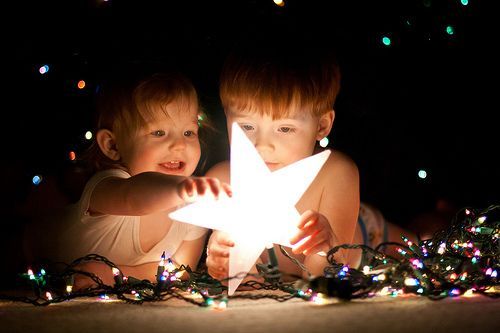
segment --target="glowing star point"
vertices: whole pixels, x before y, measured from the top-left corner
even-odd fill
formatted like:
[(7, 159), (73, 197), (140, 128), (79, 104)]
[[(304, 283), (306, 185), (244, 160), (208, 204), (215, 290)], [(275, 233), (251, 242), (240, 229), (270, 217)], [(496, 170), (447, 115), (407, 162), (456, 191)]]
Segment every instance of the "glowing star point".
[(232, 295), (265, 248), (270, 247), (273, 243), (291, 247), (289, 240), (298, 231), (297, 226), (300, 215), (295, 206), (316, 176), (328, 158), (331, 152), (327, 150), (296, 162), (274, 172), (270, 171), (250, 141), (243, 132), (237, 123), (233, 123), (232, 130), (230, 172), (233, 197), (222, 196), (217, 200), (206, 198), (185, 206), (169, 214), (171, 219), (229, 233), (235, 244), (230, 250), (229, 265), (229, 276), (228, 295)]

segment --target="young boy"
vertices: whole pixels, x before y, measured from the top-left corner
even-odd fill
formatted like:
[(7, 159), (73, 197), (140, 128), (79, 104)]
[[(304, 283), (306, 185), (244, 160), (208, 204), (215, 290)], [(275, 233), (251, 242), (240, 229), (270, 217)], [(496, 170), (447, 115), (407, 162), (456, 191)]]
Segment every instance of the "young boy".
[[(225, 62), (220, 79), (220, 95), (225, 114), (230, 138), (232, 122), (238, 123), (249, 138), (272, 172), (311, 155), (318, 151), (317, 143), (331, 132), (335, 116), (333, 108), (339, 89), (340, 74), (332, 52), (318, 47), (318, 43), (306, 43), (301, 45), (295, 40), (291, 44), (280, 38), (257, 44), (251, 43), (235, 49)], [(359, 176), (357, 166), (349, 157), (338, 151), (332, 150), (332, 154), (296, 206), (301, 216), (298, 226), (299, 230), (291, 240), (295, 256), (314, 275), (322, 275), (324, 267), (328, 264), (325, 256), (317, 253), (325, 253), (334, 246), (345, 243), (366, 244), (374, 247), (384, 240), (384, 232), (393, 240), (402, 241), (396, 226), (389, 226), (367, 205), (360, 212)], [(215, 278), (222, 279), (228, 276), (228, 248), (234, 244), (227, 234), (215, 230), (208, 243), (207, 271)], [(336, 253), (335, 260), (355, 267), (359, 265), (362, 251), (342, 250)], [(281, 272), (302, 276), (301, 269), (282, 255), (280, 249), (276, 250)], [(216, 177), (225, 182), (229, 182), (229, 161), (224, 161), (208, 170), (207, 176)], [(369, 217), (370, 223), (357, 222), (359, 215)], [(260, 259), (267, 263), (267, 256), (265, 251)]]

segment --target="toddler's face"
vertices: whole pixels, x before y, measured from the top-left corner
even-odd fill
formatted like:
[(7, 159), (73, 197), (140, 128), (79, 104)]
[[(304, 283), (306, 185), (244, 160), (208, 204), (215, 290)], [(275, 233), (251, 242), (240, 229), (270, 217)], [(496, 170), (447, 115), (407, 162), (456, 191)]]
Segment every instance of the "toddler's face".
[(132, 176), (141, 172), (154, 171), (174, 175), (190, 176), (196, 168), (200, 158), (201, 152), (198, 134), (198, 110), (194, 107), (187, 111), (179, 111), (175, 103), (171, 103), (165, 108), (169, 116), (165, 115), (163, 111), (159, 111), (156, 119), (151, 121), (144, 127), (140, 129), (135, 136), (127, 138), (127, 142), (116, 145), (123, 162), (127, 167)]
[(312, 155), (314, 151), (315, 144), (317, 139), (319, 126), (319, 118), (308, 113), (291, 115), (287, 118), (282, 118), (273, 120), (271, 116), (254, 113), (229, 111), (227, 114), (227, 122), (229, 137), (231, 137), (231, 124), (234, 122), (238, 123), (251, 141), (271, 171), (279, 169), (292, 163)]

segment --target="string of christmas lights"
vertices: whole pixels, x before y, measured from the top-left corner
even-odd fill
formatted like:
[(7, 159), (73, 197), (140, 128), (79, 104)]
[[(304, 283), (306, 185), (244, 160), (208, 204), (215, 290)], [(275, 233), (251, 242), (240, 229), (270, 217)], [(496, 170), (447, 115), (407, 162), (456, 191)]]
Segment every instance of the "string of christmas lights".
[[(421, 295), (436, 300), (448, 297), (470, 296), (476, 293), (491, 297), (500, 297), (498, 274), (500, 267), (500, 205), (494, 205), (482, 210), (469, 208), (464, 208), (457, 213), (449, 228), (437, 232), (431, 239), (421, 240), (416, 245), (402, 236), (404, 243), (384, 242), (374, 249), (367, 246), (345, 244), (334, 247), (326, 254), (329, 264), (324, 270), (324, 275), (304, 280), (297, 277), (297, 282), (287, 283), (280, 281), (284, 274), (271, 264), (258, 266), (259, 274), (253, 275), (256, 279), (242, 284), (246, 289), (270, 291), (274, 293), (238, 293), (229, 298), (263, 299), (268, 298), (281, 302), (297, 298), (317, 304), (377, 296), (398, 296), (404, 294)], [(203, 271), (197, 272), (184, 265), (177, 266), (163, 253), (159, 262), (155, 282), (124, 276), (116, 265), (103, 256), (91, 254), (74, 261), (58, 274), (47, 273), (42, 267), (36, 274), (31, 268), (22, 275), (31, 285), (35, 297), (0, 295), (0, 299), (29, 303), (40, 307), (69, 300), (79, 297), (99, 297), (103, 300), (109, 300), (112, 294), (119, 300), (135, 304), (154, 301), (166, 301), (175, 297), (198, 306), (222, 309), (227, 307), (228, 299), (223, 281), (216, 280)], [(77, 269), (78, 265), (88, 261), (104, 262), (112, 270), (115, 282), (113, 286), (106, 285), (94, 274)], [(356, 269), (335, 261), (332, 256), (340, 249), (361, 249), (366, 265)], [(94, 287), (73, 291), (74, 278), (78, 273), (94, 280)], [(395, 245), (401, 258), (392, 257), (380, 250)], [(274, 291), (282, 291), (281, 296)], [(181, 278), (186, 272), (186, 279)]]
[[(329, 267), (325, 268), (325, 275), (348, 281), (352, 292), (349, 297), (368, 297), (376, 294), (396, 296), (405, 293), (413, 293), (427, 296), (432, 299), (438, 299), (463, 295), (468, 296), (477, 293), (493, 297), (500, 296), (498, 277), (500, 250), (499, 236), (500, 228), (500, 205), (494, 205), (482, 210), (475, 210), (471, 208), (464, 208), (457, 213), (450, 227), (435, 233), (432, 239), (419, 241), (419, 244), (414, 244), (403, 236), (405, 244), (391, 243), (382, 243), (375, 249), (360, 245), (342, 245), (332, 248), (328, 254)], [(351, 249), (362, 249), (364, 257), (369, 257), (369, 264), (362, 267), (362, 271), (339, 264), (333, 260), (333, 256), (340, 248)], [(397, 252), (401, 255), (401, 259), (394, 258), (378, 250), (387, 245), (397, 246)]]

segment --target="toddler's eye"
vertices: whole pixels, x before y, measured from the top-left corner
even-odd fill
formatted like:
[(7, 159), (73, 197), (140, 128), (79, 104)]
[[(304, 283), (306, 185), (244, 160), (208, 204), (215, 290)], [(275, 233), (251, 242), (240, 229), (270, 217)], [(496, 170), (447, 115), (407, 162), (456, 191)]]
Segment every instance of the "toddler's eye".
[(281, 127), (277, 130), (283, 133), (292, 133), (296, 130), (293, 128), (284, 126), (282, 127)]
[(195, 132), (191, 130), (188, 130), (183, 133), (184, 135), (184, 136), (188, 137), (195, 136), (196, 134)]
[(165, 131), (163, 130), (156, 130), (152, 132), (151, 131), (151, 135), (155, 136), (160, 137), (165, 135)]
[(243, 124), (239, 126), (245, 131), (250, 131), (254, 129), (254, 127), (250, 125), (246, 124)]

